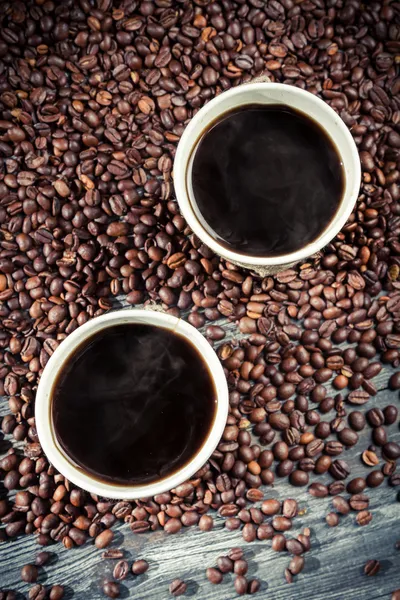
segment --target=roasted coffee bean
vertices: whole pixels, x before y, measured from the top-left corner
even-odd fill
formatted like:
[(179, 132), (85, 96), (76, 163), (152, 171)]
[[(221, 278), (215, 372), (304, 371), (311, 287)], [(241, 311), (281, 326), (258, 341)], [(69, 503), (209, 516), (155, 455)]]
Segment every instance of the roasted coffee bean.
[(346, 488), (349, 494), (358, 494), (362, 492), (365, 488), (366, 487), (366, 483), (365, 479), (361, 477), (357, 477), (348, 482)]
[(345, 479), (349, 476), (350, 472), (350, 468), (346, 462), (340, 459), (338, 459), (333, 462), (329, 470), (330, 473), (334, 479), (340, 480)]
[(207, 568), (206, 572), (206, 576), (210, 583), (215, 584), (219, 584), (221, 583), (223, 578), (223, 574), (218, 569), (211, 567), (212, 568)]
[(351, 428), (355, 431), (359, 431), (363, 430), (366, 424), (366, 422), (364, 414), (359, 411), (353, 411), (349, 414), (348, 418), (349, 424)]
[(46, 564), (47, 564), (51, 557), (51, 555), (49, 552), (43, 551), (36, 556), (35, 561), (35, 565), (40, 567), (45, 565)]
[(106, 581), (103, 585), (103, 591), (106, 596), (112, 598), (118, 598), (120, 595), (120, 587), (118, 583), (110, 581)]
[(228, 554), (228, 558), (234, 562), (237, 560), (241, 560), (242, 559), (244, 554), (242, 549), (239, 547), (235, 547), (231, 549)]
[(378, 470), (370, 472), (366, 478), (366, 482), (367, 486), (372, 488), (377, 487), (383, 483), (384, 479), (384, 475), (381, 471)]
[(47, 595), (47, 591), (45, 587), (39, 584), (37, 584), (31, 588), (30, 589), (28, 593), (29, 600), (45, 600), (45, 599)]
[(59, 585), (55, 585), (50, 589), (49, 596), (49, 600), (60, 600), (65, 597), (64, 596), (64, 590), (63, 586)]
[(129, 566), (127, 561), (123, 560), (119, 561), (118, 561), (114, 568), (113, 573), (113, 575), (114, 579), (119, 580), (123, 580), (128, 576), (129, 570)]
[(389, 442), (385, 444), (384, 444), (382, 448), (383, 455), (389, 460), (393, 461), (400, 457), (400, 445), (394, 442)]
[[(133, 574), (136, 575), (140, 575), (145, 573), (149, 569), (149, 565), (147, 561), (142, 559), (140, 559), (134, 561), (131, 569)], [(115, 573), (114, 576), (115, 578)]]
[(248, 565), (246, 560), (242, 559), (235, 561), (234, 566), (234, 573), (238, 575), (244, 575), (247, 573), (248, 569)]
[(365, 575), (370, 576), (374, 576), (379, 572), (380, 568), (380, 561), (371, 559), (366, 562), (364, 566), (364, 571)]
[(114, 537), (114, 533), (111, 530), (107, 529), (101, 533), (96, 537), (95, 542), (95, 546), (99, 549), (103, 549), (109, 545), (112, 541)]
[(209, 531), (213, 528), (214, 524), (213, 518), (209, 515), (202, 515), (199, 521), (198, 525), (200, 530), (203, 531)]
[(240, 575), (235, 578), (234, 583), (235, 590), (238, 595), (243, 595), (247, 593), (247, 585), (248, 585), (247, 581), (245, 577)]
[(378, 426), (373, 429), (372, 436), (373, 442), (378, 446), (385, 446), (387, 443), (387, 434), (385, 428), (382, 426)]
[(284, 535), (282, 534), (276, 534), (272, 539), (272, 549), (275, 551), (280, 552), (284, 550), (286, 546), (286, 540)]
[(252, 594), (256, 594), (259, 590), (261, 586), (260, 581), (256, 579), (253, 579), (248, 582), (247, 590), (247, 594), (252, 595)]
[(362, 459), (364, 463), (368, 466), (375, 466), (379, 464), (379, 459), (376, 454), (377, 453), (370, 451), (372, 450), (365, 450), (362, 454)]
[(224, 574), (233, 571), (234, 565), (233, 561), (228, 557), (226, 556), (222, 556), (217, 559), (217, 566), (220, 572)]
[(256, 538), (257, 529), (253, 523), (246, 523), (243, 528), (242, 532), (243, 540), (247, 542), (251, 542), (255, 540)]
[(36, 582), (38, 576), (38, 572), (37, 567), (31, 564), (28, 564), (21, 568), (21, 579), (25, 582), (29, 583), (33, 583)]
[(297, 469), (290, 474), (289, 479), (290, 483), (296, 487), (303, 486), (307, 485), (309, 481), (309, 477), (308, 473), (303, 470)]
[(332, 504), (335, 509), (338, 513), (346, 515), (350, 512), (350, 506), (347, 500), (344, 498), (340, 496), (335, 496), (332, 500)]
[(339, 518), (337, 514), (338, 513), (331, 512), (326, 515), (326, 521), (329, 527), (336, 527), (339, 523)]
[(261, 509), (264, 514), (268, 516), (272, 516), (277, 514), (280, 512), (281, 508), (281, 504), (278, 500), (274, 499), (269, 499), (262, 502)]
[(398, 415), (398, 411), (396, 406), (392, 405), (387, 405), (383, 410), (385, 422), (386, 425), (390, 425), (396, 422)]
[(289, 518), (293, 518), (297, 515), (298, 509), (297, 501), (293, 499), (287, 499), (283, 501), (282, 510), (282, 512), (283, 516)]
[(183, 581), (180, 579), (175, 579), (170, 583), (169, 588), (170, 594), (176, 597), (180, 596), (185, 594), (187, 589), (187, 584)]
[(390, 389), (395, 390), (396, 390), (400, 389), (400, 371), (395, 372), (397, 373), (392, 374), (389, 380), (389, 385)]
[(257, 538), (260, 540), (272, 539), (274, 535), (274, 530), (272, 526), (268, 523), (264, 523), (259, 525), (257, 529)]
[(308, 491), (312, 496), (319, 498), (323, 498), (327, 496), (328, 494), (328, 490), (327, 486), (321, 483), (315, 482), (309, 486)]
[(354, 446), (358, 441), (358, 436), (356, 432), (349, 428), (345, 428), (338, 432), (338, 438), (340, 442), (349, 447)]
[(369, 499), (367, 495), (365, 494), (356, 494), (352, 496), (351, 495), (349, 502), (352, 509), (358, 511), (362, 511), (367, 509), (369, 505)]
[(289, 571), (290, 571), (292, 575), (296, 575), (300, 573), (303, 570), (305, 562), (304, 558), (301, 556), (293, 556), (289, 564)]
[(357, 513), (357, 515), (356, 520), (358, 525), (363, 526), (367, 525), (371, 522), (372, 518), (372, 515), (369, 511), (363, 510)]

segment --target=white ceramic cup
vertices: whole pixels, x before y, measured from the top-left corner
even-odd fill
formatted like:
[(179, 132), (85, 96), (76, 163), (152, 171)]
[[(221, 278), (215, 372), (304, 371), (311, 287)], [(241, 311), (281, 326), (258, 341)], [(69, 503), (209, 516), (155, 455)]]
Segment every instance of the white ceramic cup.
[[(229, 402), (227, 382), (219, 359), (208, 342), (199, 331), (185, 321), (164, 313), (151, 310), (128, 309), (112, 312), (93, 319), (78, 328), (63, 341), (50, 358), (45, 367), (38, 386), (35, 411), (37, 432), (43, 449), (52, 465), (71, 482), (92, 493), (109, 498), (126, 499), (144, 498), (170, 490), (188, 479), (205, 464), (219, 442), (226, 424)], [(216, 406), (213, 424), (200, 450), (182, 467), (171, 475), (151, 483), (140, 485), (120, 485), (99, 481), (72, 460), (61, 447), (56, 439), (52, 416), (52, 392), (57, 376), (65, 363), (78, 346), (96, 333), (112, 326), (132, 323), (148, 324), (173, 331), (191, 342), (207, 364), (214, 383), (216, 394)]]
[[(179, 142), (173, 168), (175, 192), (180, 209), (188, 224), (196, 235), (217, 254), (231, 262), (258, 272), (263, 275), (280, 271), (318, 252), (333, 239), (345, 224), (351, 213), (357, 199), (361, 180), (361, 170), (359, 157), (356, 145), (348, 129), (342, 120), (329, 105), (315, 95), (296, 87), (278, 83), (262, 82), (252, 82), (223, 92), (201, 108), (192, 119), (186, 128)], [(207, 232), (197, 217), (193, 208), (194, 198), (191, 176), (191, 170), (196, 148), (202, 136), (209, 126), (226, 112), (250, 104), (271, 104), (288, 106), (310, 117), (324, 129), (333, 142), (341, 159), (345, 175), (345, 185), (343, 197), (339, 209), (324, 231), (311, 243), (294, 252), (285, 255), (258, 257), (236, 252), (223, 246)]]

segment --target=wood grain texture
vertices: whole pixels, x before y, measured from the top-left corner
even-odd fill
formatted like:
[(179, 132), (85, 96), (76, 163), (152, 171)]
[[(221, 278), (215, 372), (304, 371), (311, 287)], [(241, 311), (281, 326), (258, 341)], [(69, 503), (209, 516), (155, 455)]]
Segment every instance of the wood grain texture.
[[(121, 598), (160, 600), (171, 598), (168, 588), (170, 582), (178, 577), (188, 582), (186, 597), (198, 600), (231, 600), (236, 597), (231, 574), (225, 576), (222, 584), (213, 587), (205, 577), (205, 568), (215, 565), (216, 558), (238, 544), (242, 547), (249, 562), (248, 578), (257, 577), (262, 581), (261, 590), (253, 597), (265, 600), (390, 600), (391, 593), (400, 587), (400, 551), (395, 549), (395, 542), (400, 539), (400, 506), (398, 489), (388, 487), (386, 482), (379, 488), (369, 491), (373, 520), (367, 527), (359, 527), (355, 521), (355, 513), (342, 517), (338, 528), (329, 528), (325, 522), (325, 515), (331, 510), (331, 498), (322, 500), (311, 497), (306, 490), (293, 488), (287, 481), (278, 479), (274, 488), (263, 488), (267, 497), (284, 498), (295, 497), (306, 514), (294, 519), (293, 535), (299, 533), (304, 526), (310, 527), (312, 534), (312, 549), (306, 556), (306, 567), (290, 586), (284, 579), (284, 570), (290, 559), (288, 553), (273, 553), (269, 540), (245, 544), (239, 531), (229, 532), (224, 528), (224, 520), (216, 515), (214, 531), (207, 533), (200, 532), (197, 527), (188, 528), (173, 536), (166, 535), (163, 531), (135, 536), (125, 524), (116, 525), (113, 547), (123, 548), (130, 563), (137, 558), (146, 558), (151, 567), (145, 575), (135, 577), (131, 575), (121, 584)], [(51, 562), (40, 570), (39, 582), (47, 586), (58, 584), (66, 586), (66, 599), (99, 600), (104, 597), (101, 590), (102, 581), (111, 576), (115, 561), (102, 559), (101, 554), (91, 542), (82, 547), (67, 551), (60, 543), (49, 548), (53, 554)], [(31, 535), (0, 545), (0, 589), (13, 589), (25, 596), (31, 586), (20, 582), (20, 569), (24, 564), (32, 562), (40, 549)], [(373, 406), (383, 407), (390, 403), (399, 405), (399, 393), (387, 390), (387, 382), (391, 371), (386, 369), (374, 380), (380, 391), (363, 409)], [(367, 474), (360, 460), (360, 454), (370, 442), (370, 428), (361, 433), (357, 446), (345, 452), (344, 457), (352, 467), (352, 477)], [(381, 560), (381, 571), (376, 577), (366, 577), (363, 573), (364, 563), (371, 558)], [(390, 440), (400, 441), (399, 423), (389, 427)], [(237, 334), (236, 326), (220, 322), (226, 325), (230, 335)], [(4, 399), (0, 404), (0, 415), (7, 413), (7, 404)], [(330, 481), (329, 476), (319, 476), (318, 481)]]

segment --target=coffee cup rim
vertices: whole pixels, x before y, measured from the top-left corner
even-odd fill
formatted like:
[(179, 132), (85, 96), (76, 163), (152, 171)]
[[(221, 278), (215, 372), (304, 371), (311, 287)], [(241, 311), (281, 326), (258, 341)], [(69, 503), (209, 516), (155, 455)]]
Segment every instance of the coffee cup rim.
[[(49, 461), (63, 476), (74, 484), (91, 493), (108, 498), (132, 500), (149, 497), (171, 490), (192, 477), (207, 461), (219, 443), (226, 424), (229, 405), (229, 394), (225, 375), (221, 364), (214, 350), (204, 336), (190, 324), (182, 319), (156, 310), (128, 308), (108, 313), (92, 319), (71, 333), (54, 351), (44, 369), (37, 389), (35, 408), (36, 426), (40, 444)], [(53, 429), (51, 403), (53, 386), (62, 367), (74, 351), (87, 339), (97, 332), (112, 326), (130, 323), (139, 323), (152, 325), (173, 331), (189, 340), (195, 347), (207, 364), (216, 389), (216, 408), (213, 423), (201, 447), (189, 462), (172, 474), (158, 481), (140, 485), (122, 485), (101, 481), (79, 466), (61, 449)]]
[[(179, 142), (173, 166), (174, 184), (177, 201), (184, 218), (196, 236), (217, 254), (233, 263), (249, 267), (284, 267), (290, 264), (294, 264), (315, 254), (328, 244), (340, 231), (346, 223), (353, 209), (358, 196), (361, 182), (361, 166), (357, 148), (354, 140), (348, 128), (338, 114), (324, 101), (317, 96), (305, 90), (287, 84), (267, 82), (250, 83), (226, 90), (212, 99), (197, 112), (186, 127)], [(197, 217), (190, 201), (187, 186), (187, 170), (194, 148), (198, 141), (195, 131), (197, 126), (202, 122), (204, 129), (209, 124), (208, 117), (211, 110), (223, 105), (228, 99), (248, 95), (248, 101), (238, 102), (237, 107), (252, 103), (256, 92), (267, 92), (268, 90), (278, 92), (283, 105), (291, 106), (290, 97), (301, 96), (325, 112), (328, 119), (338, 127), (350, 153), (352, 164), (347, 166), (352, 175), (352, 182), (347, 182), (347, 169), (345, 164), (346, 178), (345, 191), (339, 207), (333, 219), (315, 240), (296, 251), (278, 256), (255, 256), (237, 252), (221, 244), (209, 234)], [(332, 139), (342, 160), (343, 160), (343, 146), (339, 146), (336, 139)], [(320, 123), (321, 127), (325, 129), (324, 125)]]

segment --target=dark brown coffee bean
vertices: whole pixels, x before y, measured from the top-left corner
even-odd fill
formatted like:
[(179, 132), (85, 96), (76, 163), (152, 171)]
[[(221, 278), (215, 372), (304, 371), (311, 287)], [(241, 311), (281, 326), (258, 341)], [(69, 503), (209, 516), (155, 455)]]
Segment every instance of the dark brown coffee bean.
[(149, 565), (147, 561), (142, 559), (140, 559), (134, 561), (131, 569), (133, 574), (136, 575), (140, 575), (145, 573), (149, 569)]
[(385, 407), (383, 411), (384, 415), (385, 423), (386, 425), (390, 425), (396, 422), (398, 415), (398, 411), (396, 406), (392, 405), (387, 405), (389, 406)]
[(348, 418), (349, 424), (351, 428), (355, 431), (359, 431), (363, 430), (366, 424), (366, 422), (364, 414), (359, 411), (353, 411), (349, 414)]
[(361, 477), (357, 477), (348, 482), (346, 489), (351, 494), (358, 494), (362, 492), (365, 488), (366, 487), (366, 483), (365, 479)]
[(214, 524), (213, 518), (209, 515), (202, 515), (199, 521), (198, 525), (200, 530), (203, 531), (209, 531), (213, 528)]
[(335, 509), (337, 513), (347, 515), (350, 511), (350, 506), (347, 500), (344, 498), (340, 496), (335, 496), (332, 500), (332, 504)]
[(372, 488), (377, 487), (383, 483), (384, 479), (384, 475), (381, 471), (378, 470), (370, 472), (366, 478), (366, 482), (367, 486)]
[(364, 571), (365, 575), (370, 576), (375, 576), (380, 570), (380, 561), (371, 559), (366, 562), (364, 566)]
[(372, 436), (373, 442), (378, 446), (385, 446), (387, 442), (387, 434), (385, 428), (382, 426), (378, 426), (373, 429)]
[(103, 585), (103, 591), (105, 595), (111, 598), (118, 598), (120, 595), (120, 587), (118, 583), (110, 581), (106, 581)]
[(268, 516), (272, 516), (277, 514), (280, 512), (281, 508), (281, 504), (278, 500), (274, 499), (269, 499), (262, 502), (261, 509), (264, 514)]
[(39, 566), (44, 566), (50, 560), (51, 556), (51, 554), (49, 552), (43, 551), (36, 556), (35, 561), (35, 565), (41, 567)]
[(261, 523), (257, 529), (257, 538), (260, 540), (272, 539), (274, 535), (274, 531), (272, 526), (268, 523)]
[(21, 568), (21, 579), (26, 582), (28, 583), (32, 583), (36, 582), (38, 576), (38, 572), (37, 567), (31, 564), (28, 564)]
[(356, 432), (349, 428), (345, 428), (338, 432), (338, 438), (340, 442), (349, 447), (354, 446), (358, 441), (358, 436)]
[(384, 422), (384, 415), (381, 409), (377, 408), (373, 408), (373, 409), (368, 410), (366, 414), (369, 424), (373, 427), (380, 427)]
[(291, 520), (285, 517), (275, 516), (272, 520), (272, 525), (275, 531), (287, 531), (291, 529), (292, 528), (292, 524)]
[(54, 585), (50, 590), (49, 595), (49, 599), (52, 600), (60, 600), (65, 597), (64, 596), (64, 590), (63, 586), (59, 585)]
[(388, 459), (393, 461), (400, 457), (400, 445), (395, 442), (389, 442), (384, 444), (382, 449), (384, 456)]
[(329, 470), (329, 471), (333, 478), (338, 480), (345, 479), (349, 476), (350, 472), (350, 469), (348, 465), (345, 461), (338, 459), (333, 462)]
[(290, 474), (289, 479), (290, 483), (296, 487), (303, 486), (307, 485), (309, 481), (309, 477), (308, 473), (302, 470), (297, 469)]

